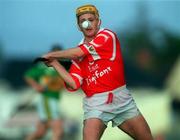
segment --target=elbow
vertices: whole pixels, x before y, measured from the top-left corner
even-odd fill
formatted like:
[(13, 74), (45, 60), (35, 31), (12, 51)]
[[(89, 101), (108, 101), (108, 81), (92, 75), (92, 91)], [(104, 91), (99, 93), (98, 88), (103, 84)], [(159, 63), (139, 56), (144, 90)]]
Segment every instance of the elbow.
[(81, 85), (79, 80), (74, 77), (74, 79), (72, 76), (67, 79), (65, 81), (66, 84), (65, 84), (69, 90), (73, 90), (74, 91), (80, 88), (80, 84)]
[(70, 91), (74, 91), (78, 89), (78, 85), (77, 87), (76, 83), (72, 82), (73, 83), (67, 83), (65, 84), (67, 89)]
[(71, 84), (71, 88), (72, 90), (76, 90), (78, 88), (75, 82), (74, 82), (72, 83)]

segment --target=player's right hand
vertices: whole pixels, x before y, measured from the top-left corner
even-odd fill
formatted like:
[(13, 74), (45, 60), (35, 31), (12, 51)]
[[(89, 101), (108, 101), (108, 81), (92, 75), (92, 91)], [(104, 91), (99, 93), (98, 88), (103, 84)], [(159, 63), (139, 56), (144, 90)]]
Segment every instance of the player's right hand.
[(48, 53), (44, 55), (41, 57), (47, 59), (52, 59), (53, 58), (51, 54), (52, 53)]

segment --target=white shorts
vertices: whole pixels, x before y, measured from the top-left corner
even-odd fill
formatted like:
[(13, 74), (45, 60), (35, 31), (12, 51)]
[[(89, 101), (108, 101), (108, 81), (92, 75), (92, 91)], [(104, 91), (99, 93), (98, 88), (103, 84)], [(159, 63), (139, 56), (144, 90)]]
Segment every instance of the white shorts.
[[(126, 120), (134, 117), (139, 115), (140, 113), (140, 112), (135, 103), (131, 95), (126, 87), (127, 86), (123, 86), (111, 91), (96, 94), (91, 97), (86, 97), (83, 99), (84, 119), (85, 120), (91, 118), (96, 118), (100, 119), (105, 123), (103, 124), (107, 125), (109, 121), (112, 121), (112, 127), (117, 126), (119, 125)], [(111, 96), (109, 102), (107, 102), (109, 97), (110, 96)]]
[(59, 100), (54, 98), (50, 98), (45, 96), (40, 96), (39, 103), (38, 101), (37, 108), (39, 117), (41, 121), (45, 121), (52, 120), (60, 119), (60, 111), (59, 104)]

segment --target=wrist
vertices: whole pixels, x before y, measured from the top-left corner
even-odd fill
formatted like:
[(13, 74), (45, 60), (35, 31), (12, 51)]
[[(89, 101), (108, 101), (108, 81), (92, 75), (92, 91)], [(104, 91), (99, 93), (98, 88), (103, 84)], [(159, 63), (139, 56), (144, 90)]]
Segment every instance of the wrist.
[(54, 66), (58, 64), (58, 62), (55, 58), (53, 61), (52, 59), (51, 65)]

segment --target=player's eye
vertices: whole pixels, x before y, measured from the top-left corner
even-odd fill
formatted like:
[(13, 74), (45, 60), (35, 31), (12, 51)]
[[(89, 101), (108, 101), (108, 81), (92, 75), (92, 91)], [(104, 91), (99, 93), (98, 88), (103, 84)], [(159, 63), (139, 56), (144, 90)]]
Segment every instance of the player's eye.
[(87, 19), (82, 19), (78, 22), (81, 24)]
[(91, 22), (92, 22), (96, 19), (92, 18), (87, 19)]

